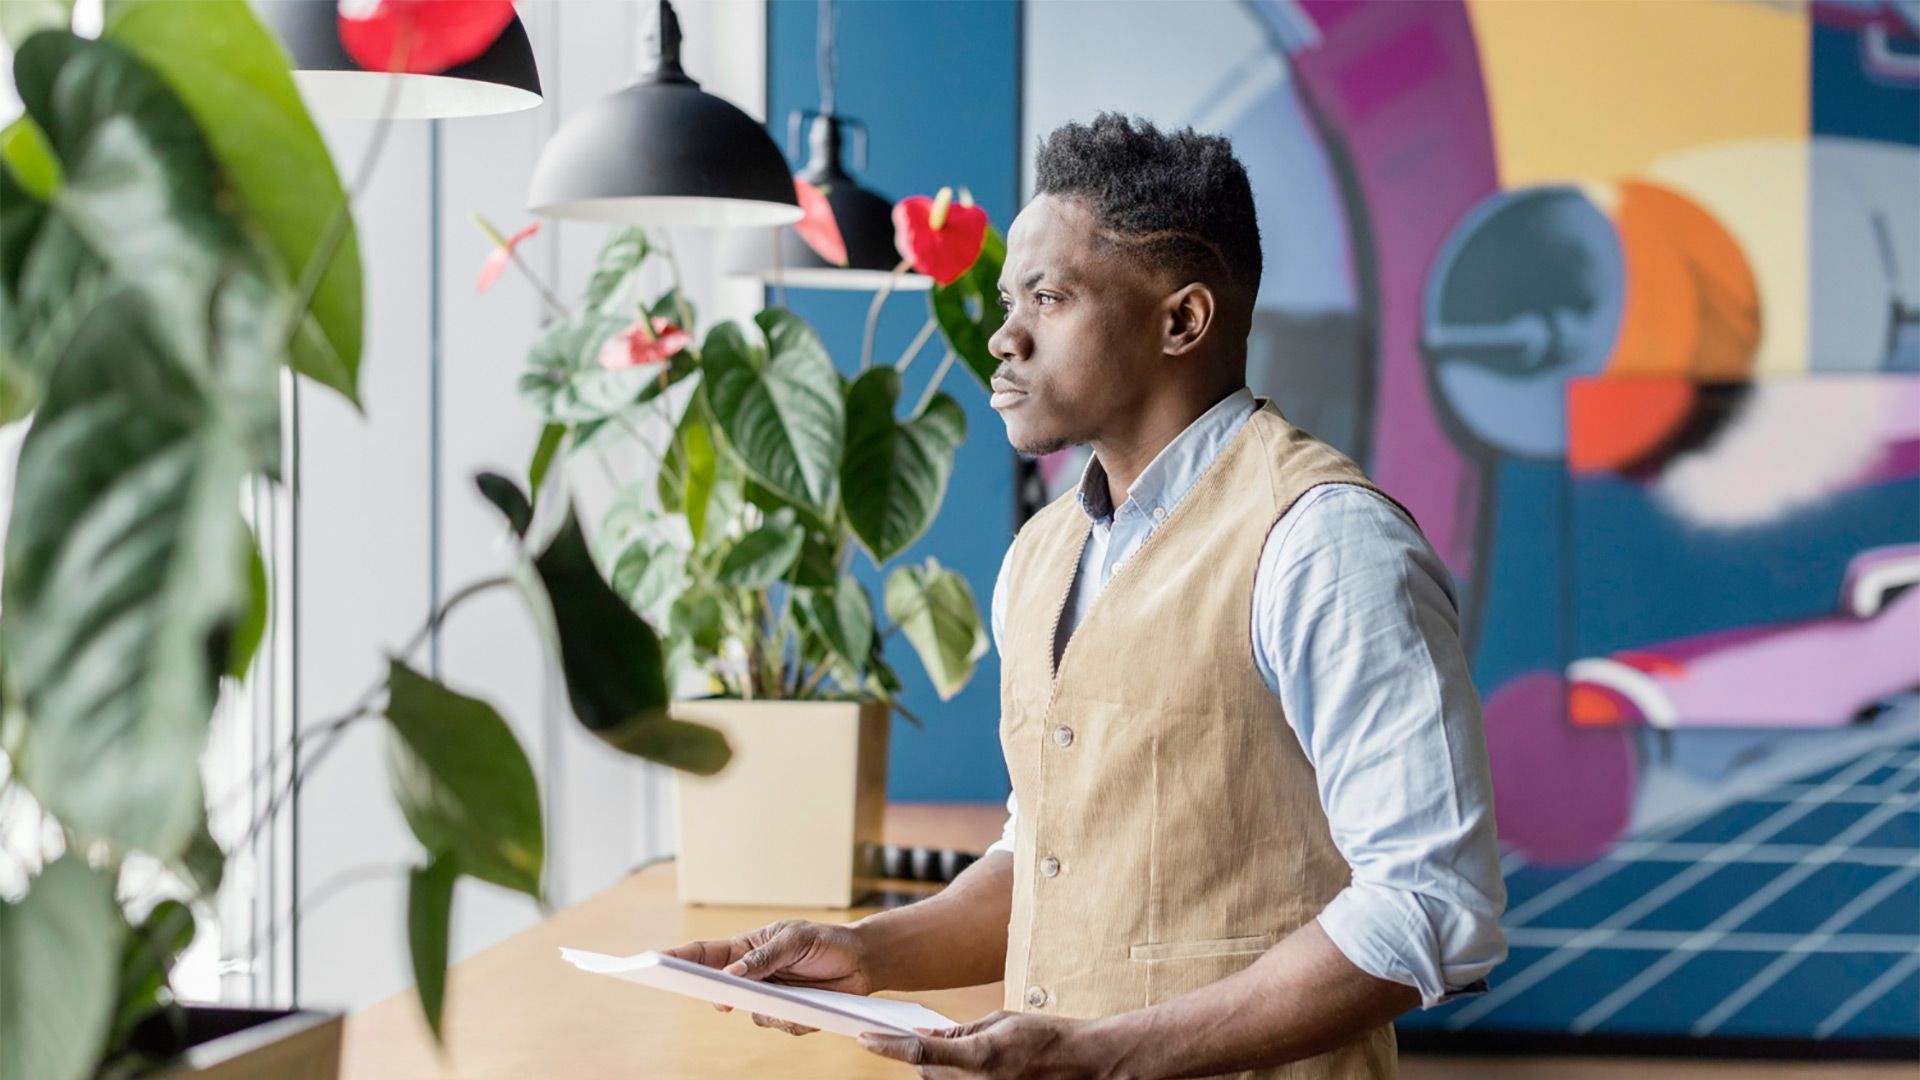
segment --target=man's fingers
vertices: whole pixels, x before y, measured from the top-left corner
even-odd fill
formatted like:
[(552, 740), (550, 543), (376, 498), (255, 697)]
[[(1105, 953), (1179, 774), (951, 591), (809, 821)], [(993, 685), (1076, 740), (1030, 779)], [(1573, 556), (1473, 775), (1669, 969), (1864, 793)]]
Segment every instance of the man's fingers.
[(997, 1010), (992, 1013), (968, 1023), (945, 1029), (918, 1029), (922, 1034), (943, 1039), (954, 1039), (976, 1034), (986, 1030), (1017, 1014), (1002, 1010)]
[(932, 1036), (894, 1036), (870, 1033), (859, 1036), (859, 1043), (870, 1052), (920, 1068), (938, 1066), (966, 1069), (979, 1068), (984, 1049), (976, 1042)]
[(693, 942), (662, 951), (663, 954), (712, 968), (723, 968), (737, 960), (744, 953), (750, 949), (750, 945), (742, 937), (724, 940)]
[(751, 1016), (756, 1025), (768, 1028), (784, 1031), (792, 1035), (804, 1035), (814, 1033), (817, 1029), (785, 1021), (766, 1015), (756, 1013)]
[(753, 980), (763, 979), (787, 965), (795, 953), (804, 949), (805, 943), (798, 932), (782, 929), (760, 944), (739, 955), (724, 967), (725, 973)]

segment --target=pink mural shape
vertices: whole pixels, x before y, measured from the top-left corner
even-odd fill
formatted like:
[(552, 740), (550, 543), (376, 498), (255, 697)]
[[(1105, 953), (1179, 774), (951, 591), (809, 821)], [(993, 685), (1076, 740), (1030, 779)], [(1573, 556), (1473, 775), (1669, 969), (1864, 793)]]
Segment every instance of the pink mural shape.
[(1321, 41), (1293, 53), (1293, 68), (1354, 164), (1372, 251), (1356, 251), (1374, 278), (1380, 339), (1372, 450), (1367, 465), (1372, 477), (1413, 512), (1430, 542), (1455, 573), (1470, 577), (1476, 565), (1476, 546), (1489, 540), (1474, 534), (1480, 499), (1479, 471), (1450, 440), (1441, 425), (1419, 348), (1422, 294), (1431, 265), (1451, 229), (1474, 205), (1497, 189), (1498, 177), (1486, 94), (1468, 12), (1458, 0), (1407, 3), (1394, 0), (1304, 0), (1301, 7), (1321, 31)]
[(1833, 615), (1790, 623), (1718, 631), (1575, 661), (1568, 668), (1570, 718), (1575, 726), (1647, 725), (1656, 728), (1795, 728), (1844, 725), (1872, 709), (1877, 702), (1920, 686), (1920, 545), (1895, 545), (1862, 552), (1851, 561)]
[(1565, 721), (1568, 684), (1554, 672), (1533, 672), (1505, 682), (1485, 703), (1484, 717), (1491, 774), (1497, 800), (1497, 824), (1500, 843), (1538, 863), (1579, 863), (1603, 855), (1628, 828), (1639, 783), (1638, 756), (1629, 730), (1621, 728), (1579, 728)]

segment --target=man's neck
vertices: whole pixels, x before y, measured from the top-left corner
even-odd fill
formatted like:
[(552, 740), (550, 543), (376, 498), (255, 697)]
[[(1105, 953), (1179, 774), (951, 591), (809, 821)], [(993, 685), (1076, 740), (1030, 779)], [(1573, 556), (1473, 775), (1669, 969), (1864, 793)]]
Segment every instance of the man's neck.
[(1199, 390), (1189, 394), (1168, 394), (1155, 399), (1133, 420), (1120, 429), (1093, 440), (1091, 447), (1106, 475), (1112, 507), (1118, 508), (1126, 502), (1131, 487), (1159, 454), (1183, 432), (1212, 408), (1242, 388), (1244, 383), (1231, 386)]

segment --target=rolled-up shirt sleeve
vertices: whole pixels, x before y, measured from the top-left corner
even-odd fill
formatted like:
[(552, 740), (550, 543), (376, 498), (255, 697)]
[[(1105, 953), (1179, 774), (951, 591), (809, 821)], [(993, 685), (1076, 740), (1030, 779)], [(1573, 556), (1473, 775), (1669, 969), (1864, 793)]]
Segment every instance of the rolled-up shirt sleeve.
[(1334, 842), (1352, 869), (1352, 881), (1318, 916), (1323, 929), (1348, 960), (1372, 975), (1418, 988), (1426, 1008), (1484, 987), (1483, 979), (1507, 954), (1499, 921), (1506, 899), (1495, 839), (1492, 794), (1479, 701), (1460, 639), (1450, 574), (1408, 519), (1386, 499), (1362, 487), (1338, 485), (1314, 489), (1279, 520), (1264, 547), (1255, 586), (1252, 633), (1257, 661), (1312, 764)]

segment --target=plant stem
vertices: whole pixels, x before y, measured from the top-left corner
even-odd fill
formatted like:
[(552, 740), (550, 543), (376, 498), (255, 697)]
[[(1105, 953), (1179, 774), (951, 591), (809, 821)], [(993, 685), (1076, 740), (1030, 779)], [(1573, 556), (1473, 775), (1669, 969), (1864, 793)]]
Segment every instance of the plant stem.
[(799, 699), (805, 699), (818, 685), (829, 671), (832, 665), (823, 663), (817, 666), (805, 683), (796, 693), (795, 697)]
[(940, 365), (929, 382), (911, 415), (918, 416), (923, 413), (933, 399), (946, 375), (957, 358), (957, 354), (949, 349), (945, 354)]
[(546, 304), (556, 319), (566, 319), (570, 314), (569, 309), (525, 261), (521, 258), (516, 250), (509, 254), (510, 261), (516, 266)]
[(893, 270), (883, 287), (877, 291), (869, 309), (864, 331), (861, 368), (863, 372), (872, 367), (874, 344), (880, 312), (886, 300), (894, 290), (899, 278), (911, 266), (911, 260), (903, 259)]
[(680, 318), (680, 328), (691, 334), (693, 330), (691, 312), (686, 301), (680, 267), (669, 233), (665, 227), (658, 228), (659, 246), (668, 263), (673, 285), (676, 310)]
[[(368, 688), (347, 712), (311, 727), (301, 733), (302, 737), (326, 736), (328, 741), (315, 748), (314, 754), (300, 773), (290, 777), (288, 786), (275, 794), (264, 812), (252, 822), (245, 836), (236, 847), (248, 845), (277, 813), (281, 804), (297, 790), (305, 774), (316, 766), (325, 750), (337, 740), (342, 730), (353, 723), (374, 714), (373, 705), (387, 685), (383, 678)], [(397, 654), (401, 660), (407, 659), (423, 645), (434, 629), (439, 626), (457, 605), (482, 592), (514, 582), (510, 576), (498, 576), (471, 583), (450, 596)], [(292, 750), (290, 742), (286, 747), (276, 748), (263, 766), (271, 777), (281, 751)], [(227, 802), (250, 790), (261, 774), (257, 768), (242, 788), (228, 797)]]
[(930, 316), (926, 322), (898, 361), (894, 365), (896, 370), (903, 373), (918, 355), (938, 325), (937, 317)]

